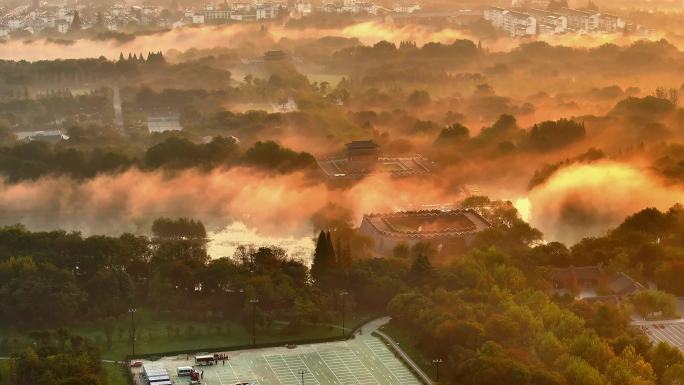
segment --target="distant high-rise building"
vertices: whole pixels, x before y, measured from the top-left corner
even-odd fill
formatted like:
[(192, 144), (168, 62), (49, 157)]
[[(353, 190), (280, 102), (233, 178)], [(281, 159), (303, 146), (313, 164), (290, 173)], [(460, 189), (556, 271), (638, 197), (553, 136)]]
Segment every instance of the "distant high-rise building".
[(515, 8), (527, 8), (546, 9), (551, 1), (549, 0), (512, 0), (511, 6)]

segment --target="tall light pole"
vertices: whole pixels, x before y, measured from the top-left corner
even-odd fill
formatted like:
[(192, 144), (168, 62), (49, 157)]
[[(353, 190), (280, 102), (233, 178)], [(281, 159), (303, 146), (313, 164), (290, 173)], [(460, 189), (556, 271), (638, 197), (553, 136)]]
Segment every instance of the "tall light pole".
[(306, 370), (303, 369), (299, 371), (299, 373), (301, 376), (301, 385), (304, 385), (304, 377), (306, 373)]
[(131, 332), (130, 330), (131, 345), (132, 351), (131, 356), (135, 356), (135, 324), (134, 315), (137, 311), (137, 309), (135, 308), (129, 308), (128, 312), (130, 313), (131, 317)]
[(439, 383), (439, 365), (444, 361), (441, 359), (436, 359), (432, 360), (432, 363), (435, 364), (436, 370), (436, 383)]
[(342, 291), (338, 294), (340, 295), (341, 303), (342, 323), (342, 336), (344, 339), (345, 333), (345, 308), (344, 297), (348, 295), (348, 292), (344, 291)]
[(248, 303), (252, 304), (252, 323), (253, 345), (256, 345), (256, 307), (260, 300), (256, 299), (252, 299), (248, 301), (250, 302)]

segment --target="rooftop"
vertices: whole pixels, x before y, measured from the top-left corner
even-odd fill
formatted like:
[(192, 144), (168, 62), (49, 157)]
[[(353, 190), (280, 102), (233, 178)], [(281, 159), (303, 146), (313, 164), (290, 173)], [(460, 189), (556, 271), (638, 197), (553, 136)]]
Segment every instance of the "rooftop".
[(474, 234), (489, 227), (489, 223), (475, 211), (470, 209), (459, 210), (431, 210), (409, 211), (381, 214), (369, 214), (364, 216), (364, 220), (370, 224), (381, 234), (392, 237), (403, 237), (429, 239), (457, 237)]
[(327, 177), (338, 179), (359, 179), (373, 173), (384, 173), (396, 177), (419, 176), (429, 175), (434, 167), (434, 162), (420, 155), (405, 156), (397, 157), (386, 157), (382, 156), (378, 157), (376, 162), (370, 167), (366, 167), (350, 160), (345, 155), (329, 158), (317, 159), (318, 165)]
[(360, 141), (353, 141), (344, 145), (348, 148), (346, 149), (375, 149), (381, 147), (372, 140), (362, 140)]
[(555, 12), (564, 15), (578, 16), (589, 17), (594, 15), (598, 13), (597, 12), (593, 12), (575, 9), (566, 8), (562, 8), (558, 10)]
[[(551, 280), (555, 283), (557, 293), (563, 293), (568, 291), (577, 290), (581, 291), (579, 297), (585, 300), (596, 301), (609, 301), (618, 300), (623, 297), (645, 289), (642, 284), (622, 272), (614, 273), (607, 272), (599, 265), (578, 267), (572, 266), (561, 268), (553, 268), (551, 272)], [(600, 296), (597, 291), (604, 292)]]

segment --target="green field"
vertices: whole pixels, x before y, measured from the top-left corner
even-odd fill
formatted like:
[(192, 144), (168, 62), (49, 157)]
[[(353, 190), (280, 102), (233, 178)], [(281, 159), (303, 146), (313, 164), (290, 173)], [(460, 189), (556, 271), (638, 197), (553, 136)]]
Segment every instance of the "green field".
[[(247, 345), (252, 343), (251, 329), (235, 322), (197, 322), (166, 319), (164, 315), (155, 314), (142, 310), (136, 313), (136, 354), (146, 354)], [(101, 349), (103, 359), (118, 360), (131, 353), (129, 334), (130, 317), (126, 315), (114, 321), (111, 349), (106, 342), (106, 326), (102, 324), (85, 324), (69, 328), (70, 332), (92, 339)], [(296, 332), (287, 329), (287, 323), (275, 321), (266, 329), (257, 329), (257, 343), (264, 343), (306, 339), (313, 339), (337, 336), (341, 333), (339, 322), (332, 325), (305, 325)], [(27, 331), (20, 331), (4, 328), (0, 330), (0, 356), (19, 350), (28, 344)], [(368, 314), (347, 315), (347, 327), (352, 328), (368, 319)]]
[(110, 385), (130, 385), (130, 384), (126, 367), (119, 364), (109, 363), (102, 363), (105, 370), (107, 382)]
[(0, 360), (0, 385), (9, 385), (9, 361), (7, 360)]

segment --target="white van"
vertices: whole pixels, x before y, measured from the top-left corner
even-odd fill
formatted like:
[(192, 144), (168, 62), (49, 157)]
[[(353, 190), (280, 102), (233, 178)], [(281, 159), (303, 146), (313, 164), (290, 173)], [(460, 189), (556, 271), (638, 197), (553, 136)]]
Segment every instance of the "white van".
[(177, 375), (180, 377), (187, 376), (191, 376), (193, 369), (192, 367), (188, 366), (180, 366), (182, 367), (177, 367)]

